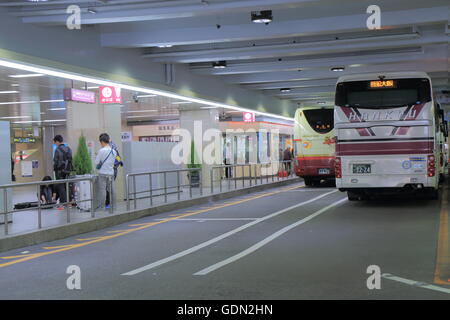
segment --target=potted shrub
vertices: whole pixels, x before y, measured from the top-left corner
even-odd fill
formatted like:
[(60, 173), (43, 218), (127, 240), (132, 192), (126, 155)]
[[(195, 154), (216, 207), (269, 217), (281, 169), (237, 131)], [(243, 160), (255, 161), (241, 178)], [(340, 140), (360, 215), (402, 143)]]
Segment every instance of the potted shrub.
[[(77, 178), (92, 174), (93, 167), (91, 158), (88, 151), (85, 137), (82, 134), (79, 139), (78, 144), (77, 150), (73, 159), (73, 173)], [(89, 200), (91, 196), (91, 183), (87, 180), (85, 181), (81, 181), (76, 183), (75, 192), (75, 199), (77, 202), (77, 206), (79, 209), (89, 211), (91, 206), (91, 201), (82, 201), (85, 200)]]
[(195, 151), (195, 147), (194, 142), (191, 142), (191, 147), (190, 154), (188, 160), (187, 168), (192, 169), (198, 168), (200, 170), (194, 170), (189, 172), (188, 175), (189, 180), (190, 178), (191, 187), (199, 187), (200, 183), (200, 173), (202, 165), (198, 163), (198, 158)]

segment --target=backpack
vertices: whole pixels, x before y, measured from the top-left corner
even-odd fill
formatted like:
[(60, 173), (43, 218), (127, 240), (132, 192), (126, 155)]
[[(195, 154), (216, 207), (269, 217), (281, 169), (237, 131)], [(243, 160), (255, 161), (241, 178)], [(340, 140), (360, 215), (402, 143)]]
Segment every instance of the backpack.
[(73, 171), (72, 160), (72, 153), (69, 147), (65, 146), (63, 146), (57, 148), (56, 152), (61, 152), (62, 156), (61, 158), (58, 158), (57, 166), (57, 170), (63, 173), (69, 174)]
[(110, 143), (111, 149), (115, 151), (116, 154), (113, 168), (114, 170), (114, 179), (116, 179), (118, 171), (118, 169), (120, 166), (123, 167), (123, 162), (118, 150), (117, 146), (111, 141)]

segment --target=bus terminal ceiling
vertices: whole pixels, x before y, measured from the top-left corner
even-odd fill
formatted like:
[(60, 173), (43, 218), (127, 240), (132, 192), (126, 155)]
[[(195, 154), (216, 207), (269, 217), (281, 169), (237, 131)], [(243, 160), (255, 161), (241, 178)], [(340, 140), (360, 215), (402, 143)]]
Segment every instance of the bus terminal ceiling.
[[(66, 30), (65, 6), (44, 2), (11, 1), (0, 4), (0, 14), (5, 17), (1, 22), (16, 25), (9, 34), (1, 35), (1, 47), (28, 55), (38, 54), (47, 59), (113, 73), (123, 74), (152, 82), (162, 87), (180, 92), (184, 90), (205, 96), (209, 95), (222, 102), (231, 101), (241, 106), (275, 113), (292, 115), (298, 104), (315, 105), (319, 102), (332, 106), (334, 85), (338, 76), (355, 73), (397, 71), (425, 71), (431, 75), (436, 95), (449, 90), (449, 47), (448, 18), (449, 6), (447, 0), (413, 1), (362, 1), (342, 0), (338, 9), (328, 10), (333, 1), (269, 1), (273, 14), (273, 21), (267, 25), (251, 23), (250, 12), (263, 9), (258, 1), (212, 0), (193, 5), (188, 1), (179, 1), (175, 4), (157, 4), (142, 0), (124, 1), (115, 0), (91, 3), (79, 0), (71, 2), (80, 6), (82, 14), (81, 31)], [(367, 6), (377, 4), (382, 10), (382, 30), (367, 30)], [(164, 64), (174, 64), (173, 79), (166, 79)], [(226, 69), (212, 68), (212, 62), (227, 61)], [(37, 42), (31, 44), (21, 40), (33, 33)], [(335, 67), (344, 68), (341, 72), (331, 71)], [(448, 98), (443, 105), (449, 109)], [(43, 50), (35, 50), (38, 45)]]

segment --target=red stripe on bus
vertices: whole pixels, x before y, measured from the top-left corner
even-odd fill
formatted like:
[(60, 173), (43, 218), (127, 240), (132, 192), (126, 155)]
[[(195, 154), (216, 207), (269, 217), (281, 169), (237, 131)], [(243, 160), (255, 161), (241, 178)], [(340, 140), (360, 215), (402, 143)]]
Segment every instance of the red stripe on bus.
[(305, 156), (301, 156), (303, 157), (298, 157), (296, 158), (300, 161), (315, 160), (324, 160), (333, 159), (336, 157), (332, 156), (310, 156), (312, 157)]
[(365, 143), (337, 144), (336, 151), (336, 156), (366, 155), (378, 155), (401, 154), (428, 154), (433, 153), (434, 142), (428, 141), (421, 141), (407, 142), (403, 141), (401, 142), (389, 142)]

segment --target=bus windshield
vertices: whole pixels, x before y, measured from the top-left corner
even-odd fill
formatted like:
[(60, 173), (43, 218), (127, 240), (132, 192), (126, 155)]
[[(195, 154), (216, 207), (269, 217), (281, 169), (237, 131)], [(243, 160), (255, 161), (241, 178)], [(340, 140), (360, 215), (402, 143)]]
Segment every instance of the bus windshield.
[(379, 109), (397, 107), (410, 106), (431, 101), (431, 90), (429, 80), (425, 78), (421, 79), (404, 79), (386, 80), (341, 82), (337, 86), (335, 100), (335, 105), (339, 106), (350, 107), (377, 108)]
[(312, 129), (319, 133), (326, 133), (330, 132), (333, 128), (334, 122), (334, 109), (326, 108), (321, 109), (312, 109), (303, 111), (305, 117)]

